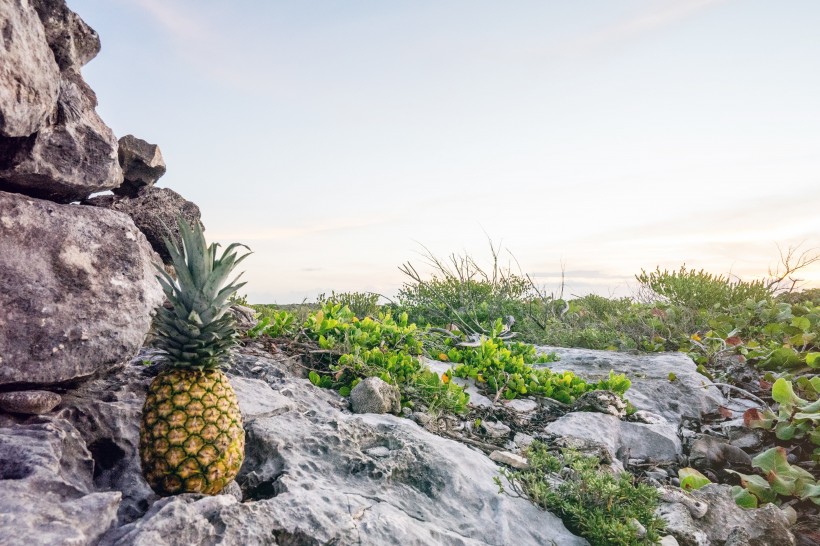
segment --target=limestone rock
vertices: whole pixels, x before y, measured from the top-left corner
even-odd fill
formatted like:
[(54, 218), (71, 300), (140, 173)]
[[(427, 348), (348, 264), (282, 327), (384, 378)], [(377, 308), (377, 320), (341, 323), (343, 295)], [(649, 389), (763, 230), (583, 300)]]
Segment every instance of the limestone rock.
[(115, 210), (129, 215), (148, 240), (152, 247), (161, 257), (164, 263), (171, 265), (171, 258), (162, 239), (170, 235), (177, 245), (182, 245), (176, 218), (181, 215), (190, 225), (200, 220), (201, 215), (200, 210), (196, 204), (186, 200), (176, 192), (167, 188), (145, 187), (133, 198), (114, 195), (106, 195), (93, 197), (84, 201), (83, 204)]
[(98, 208), (58, 204), (0, 191), (0, 291), (0, 385), (48, 385), (81, 378), (120, 365), (134, 356), (144, 340), (151, 324), (151, 311), (163, 301), (162, 289), (156, 279), (152, 262), (157, 259), (144, 237), (126, 215)]
[(153, 186), (156, 182), (166, 171), (166, 166), (160, 150), (158, 146), (147, 142), (132, 135), (127, 135), (119, 139), (118, 146), (118, 160), (123, 172), (124, 180), (121, 186), (113, 190), (114, 194), (130, 197), (136, 197), (142, 188)]
[(0, 2), (0, 60), (0, 156), (0, 171), (7, 168), (6, 161), (10, 149), (40, 129), (55, 108), (60, 88), (59, 69), (46, 41), (46, 33), (35, 9), (27, 3), (18, 0)]
[(115, 521), (121, 494), (117, 492), (94, 492), (92, 484), (93, 461), (76, 429), (64, 420), (47, 417), (41, 421), (0, 427), (0, 482), (2, 486), (0, 497), (0, 544), (12, 546), (29, 546), (33, 544), (53, 544), (82, 546), (95, 543)]
[(57, 406), (61, 402), (62, 398), (59, 394), (47, 391), (37, 390), (31, 390), (29, 391), (17, 391), (0, 393), (0, 409), (13, 413), (36, 415), (48, 413)]
[(610, 391), (598, 390), (594, 390), (583, 394), (572, 404), (571, 411), (575, 412), (580, 411), (605, 413), (622, 419), (626, 413), (626, 403), (616, 394)]
[[(719, 406), (725, 404), (724, 397), (709, 379), (697, 372), (695, 363), (683, 353), (662, 353), (641, 355), (574, 348), (538, 347), (540, 352), (555, 352), (560, 360), (543, 365), (553, 370), (569, 370), (586, 379), (599, 379), (607, 377), (610, 370), (626, 374), (632, 385), (625, 396), (638, 410), (646, 410), (658, 415), (674, 426), (679, 426), (684, 418), (700, 419), (702, 415), (717, 412)], [(669, 373), (674, 373), (677, 378), (673, 381), (669, 380)]]
[(704, 435), (692, 442), (689, 452), (689, 461), (693, 467), (703, 470), (707, 469), (722, 470), (728, 468), (747, 472), (752, 470), (752, 459), (746, 452), (724, 440), (711, 436)]
[(2, 145), (4, 158), (0, 162), (0, 190), (20, 193), (61, 203), (68, 203), (86, 198), (93, 193), (115, 188), (122, 183), (122, 173), (117, 158), (117, 142), (111, 129), (104, 124), (95, 111), (97, 97), (77, 73), (64, 72), (60, 81), (60, 89), (56, 109), (47, 122), (37, 133), (23, 139), (7, 139)]
[(789, 530), (788, 518), (775, 504), (769, 504), (757, 509), (743, 509), (736, 504), (731, 494), (731, 487), (727, 485), (710, 484), (692, 492), (692, 497), (704, 501), (709, 507), (704, 517), (697, 519), (693, 518), (686, 507), (677, 503), (661, 505), (658, 510), (659, 515), (667, 522), (667, 532), (674, 536), (681, 546), (694, 546), (714, 544), (725, 544), (753, 546), (794, 546), (795, 538)]
[(374, 413), (378, 414), (387, 413), (399, 414), (401, 410), (401, 398), (398, 389), (394, 386), (389, 384), (377, 377), (370, 377), (363, 380), (353, 388), (350, 394), (350, 400), (351, 408), (354, 413)]
[(529, 467), (529, 464), (527, 459), (519, 455), (507, 451), (498, 450), (491, 452), (489, 457), (491, 460), (518, 469), (525, 469)]
[(90, 27), (75, 13), (66, 6), (65, 0), (30, 0), (36, 10), (44, 27), (47, 42), (53, 53), (54, 58), (62, 71), (70, 70), (79, 73), (80, 68), (96, 56), (100, 50), (101, 45), (98, 34)]
[(682, 447), (676, 428), (667, 423), (654, 425), (625, 422), (612, 415), (587, 412), (572, 412), (547, 425), (544, 432), (566, 439), (579, 440), (586, 444), (590, 442), (598, 444), (605, 448), (612, 459), (624, 460), (629, 459), (651, 460), (655, 462), (676, 462), (682, 453)]
[(502, 422), (500, 421), (491, 421), (485, 420), (481, 422), (480, 428), (486, 435), (492, 438), (508, 438), (511, 432), (511, 428)]
[[(147, 501), (153, 503), (143, 516), (104, 535), (101, 545), (272, 544), (427, 544), (468, 546), (517, 544), (523, 546), (555, 543), (570, 546), (588, 544), (584, 540), (569, 533), (557, 517), (538, 508), (525, 499), (499, 494), (493, 479), (498, 467), (482, 454), (459, 443), (430, 434), (411, 421), (389, 415), (351, 414), (342, 409), (340, 397), (331, 391), (313, 388), (307, 380), (284, 376), (266, 381), (234, 376), (230, 377), (241, 406), (247, 430), (246, 459), (237, 481), (244, 491), (244, 502), (225, 494), (212, 497), (185, 495)], [(236, 354), (233, 370), (246, 370), (246, 361), (258, 365), (258, 358)]]

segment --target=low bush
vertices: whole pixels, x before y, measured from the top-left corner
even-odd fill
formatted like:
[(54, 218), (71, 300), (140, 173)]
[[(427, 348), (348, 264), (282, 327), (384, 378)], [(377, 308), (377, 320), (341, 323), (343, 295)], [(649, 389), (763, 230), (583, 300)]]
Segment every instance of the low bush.
[[(658, 503), (658, 493), (654, 487), (637, 482), (628, 472), (615, 475), (607, 469), (602, 468), (598, 459), (582, 455), (568, 449), (558, 454), (550, 453), (545, 445), (536, 441), (530, 447), (527, 453), (530, 468), (519, 471), (501, 471), (515, 489), (524, 494), (537, 505), (558, 515), (570, 531), (584, 537), (594, 546), (626, 546), (658, 544), (664, 523), (655, 513)], [(635, 522), (645, 529), (643, 536)]]

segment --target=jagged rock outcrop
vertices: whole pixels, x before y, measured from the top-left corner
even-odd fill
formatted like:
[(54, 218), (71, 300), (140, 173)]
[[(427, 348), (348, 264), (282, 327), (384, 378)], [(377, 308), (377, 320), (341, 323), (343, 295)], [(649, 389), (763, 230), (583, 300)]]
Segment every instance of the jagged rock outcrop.
[(99, 53), (101, 46), (98, 34), (75, 13), (68, 8), (64, 0), (31, 0), (31, 3), (37, 12), (43, 25), (47, 42), (61, 71), (73, 71), (79, 73), (80, 69)]
[(152, 311), (164, 298), (152, 262), (159, 261), (142, 234), (127, 215), (104, 209), (72, 205), (61, 205), (16, 194), (0, 192), (0, 293), (0, 385), (53, 384), (72, 380), (110, 369), (130, 359), (143, 343), (150, 326)]
[(165, 264), (172, 265), (171, 259), (163, 240), (170, 235), (179, 247), (182, 243), (176, 218), (182, 216), (190, 225), (200, 220), (201, 215), (199, 207), (195, 204), (187, 200), (171, 189), (150, 186), (142, 188), (135, 197), (112, 195), (101, 195), (85, 200), (83, 204), (110, 209), (129, 215), (137, 226), (144, 234), (154, 250), (159, 254)]
[(121, 495), (118, 491), (95, 491), (92, 479), (94, 462), (82, 438), (76, 429), (65, 420), (51, 417), (34, 417), (23, 423), (16, 423), (0, 414), (0, 527), (0, 543), (10, 546), (59, 545), (83, 546), (95, 543), (114, 524)]
[(19, 139), (30, 136), (42, 126), (55, 107), (60, 88), (59, 81), (59, 68), (47, 43), (45, 31), (36, 11), (28, 2), (16, 0), (5, 0), (0, 3), (0, 69), (0, 170), (4, 169), (10, 152), (7, 148)]
[(0, 189), (63, 203), (81, 200), (93, 193), (118, 187), (122, 181), (122, 172), (117, 159), (117, 139), (96, 113), (97, 97), (80, 76), (79, 68), (99, 51), (99, 40), (95, 32), (67, 8), (63, 0), (38, 0), (32, 3), (15, 0), (6, 0), (0, 6), (2, 33), (3, 62), (0, 74)]
[[(66, 394), (57, 414), (24, 420), (8, 417), (20, 431), (35, 419), (52, 427), (78, 431), (88, 450), (76, 459), (83, 463), (77, 471), (95, 490), (122, 493), (117, 520), (112, 526), (109, 509), (92, 532), (103, 533), (101, 545), (277, 544), (345, 544), (538, 545), (542, 544), (581, 545), (587, 542), (569, 533), (557, 517), (541, 510), (522, 498), (500, 493), (494, 481), (499, 468), (483, 454), (454, 441), (432, 435), (407, 419), (386, 415), (349, 413), (346, 400), (291, 374), (289, 362), (260, 354), (236, 354), (230, 377), (240, 403), (247, 432), (246, 461), (237, 479), (242, 491), (242, 502), (230, 493), (217, 496), (184, 495), (161, 499), (148, 488), (141, 476), (137, 451), (139, 415), (147, 386), (157, 369), (141, 365), (143, 359), (153, 359), (153, 352), (145, 351), (121, 372), (94, 379)], [(61, 500), (44, 496), (37, 508), (49, 514)], [(0, 542), (17, 539), (15, 528), (4, 525), (0, 527)], [(7, 457), (9, 467), (17, 468), (23, 454), (15, 453)], [(249, 376), (267, 377), (266, 382)], [(36, 518), (20, 508), (27, 518)]]
[(156, 182), (166, 171), (166, 166), (160, 150), (158, 146), (147, 142), (132, 135), (127, 135), (119, 139), (118, 159), (123, 172), (124, 179), (121, 186), (112, 190), (114, 194), (129, 197), (136, 197), (143, 188), (153, 186)]

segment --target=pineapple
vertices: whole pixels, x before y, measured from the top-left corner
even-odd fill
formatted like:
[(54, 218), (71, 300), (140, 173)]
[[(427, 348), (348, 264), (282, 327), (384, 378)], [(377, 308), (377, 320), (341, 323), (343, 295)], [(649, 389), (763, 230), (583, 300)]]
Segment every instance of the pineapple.
[(222, 288), (232, 269), (250, 253), (238, 257), (234, 248), (245, 245), (232, 244), (217, 258), (217, 244), (206, 245), (200, 222), (191, 227), (180, 218), (178, 223), (183, 244), (182, 250), (170, 240), (165, 240), (177, 274), (176, 281), (160, 267), (158, 278), (172, 307), (160, 307), (153, 323), (154, 338), (152, 344), (164, 353), (166, 368), (150, 384), (144, 406), (140, 431), (140, 455), (143, 475), (153, 490), (163, 496), (189, 492), (217, 494), (237, 475), (244, 457), (244, 430), (236, 396), (228, 379), (218, 368), (227, 358), (230, 347), (235, 344), (236, 331), (233, 317), (225, 312), (231, 307), (227, 299), (245, 284), (234, 281)]

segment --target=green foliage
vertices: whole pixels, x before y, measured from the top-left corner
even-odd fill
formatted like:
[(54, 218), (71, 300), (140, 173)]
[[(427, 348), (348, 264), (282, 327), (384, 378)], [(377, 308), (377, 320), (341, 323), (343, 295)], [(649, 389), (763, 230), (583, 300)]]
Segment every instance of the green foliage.
[(333, 290), (328, 298), (324, 293), (317, 296), (317, 303), (321, 306), (327, 304), (334, 305), (338, 304), (343, 307), (347, 307), (352, 311), (354, 315), (361, 319), (369, 316), (376, 317), (380, 311), (378, 303), (379, 295), (374, 293), (364, 292), (347, 292), (337, 293)]
[[(772, 387), (772, 397), (779, 405), (777, 414), (767, 409), (763, 411), (752, 409), (746, 411), (744, 415), (744, 421), (748, 427), (773, 431), (779, 440), (794, 442), (802, 440), (807, 440), (815, 446), (820, 446), (820, 428), (817, 423), (820, 419), (820, 399), (816, 396), (820, 388), (820, 377), (815, 376), (811, 378), (804, 378), (806, 391), (814, 393), (814, 401), (805, 400), (795, 393), (793, 383), (783, 378), (777, 379)], [(820, 447), (815, 447), (814, 452), (814, 459), (820, 463)]]
[(335, 352), (338, 357), (325, 374), (311, 372), (316, 376), (310, 378), (313, 383), (321, 387), (338, 389), (341, 395), (347, 395), (361, 378), (375, 376), (398, 387), (402, 395), (403, 403), (423, 402), (432, 411), (465, 412), (469, 396), (457, 385), (442, 381), (438, 375), (427, 368), (419, 358), (423, 351), (422, 334), (414, 324), (409, 324), (407, 314), (403, 312), (396, 321), (388, 310), (375, 318), (367, 317), (361, 320), (346, 306), (326, 303), (319, 311), (309, 316), (303, 325), (304, 331), (324, 349)]
[(678, 469), (678, 475), (680, 482), (680, 487), (687, 491), (693, 491), (711, 483), (709, 479), (696, 469), (688, 467)]
[[(530, 468), (520, 471), (503, 471), (515, 488), (520, 488), (535, 504), (558, 515), (569, 530), (584, 537), (594, 546), (625, 546), (657, 544), (664, 526), (663, 522), (655, 513), (658, 503), (658, 494), (655, 488), (635, 481), (634, 477), (625, 472), (617, 476), (601, 467), (598, 459), (567, 450), (558, 455), (550, 453), (544, 444), (535, 441), (527, 452)], [(637, 520), (647, 531), (642, 538), (632, 520)]]
[(430, 325), (443, 328), (455, 323), (461, 332), (488, 334), (496, 318), (512, 316), (515, 320), (514, 330), (525, 333), (543, 331), (543, 323), (536, 318), (542, 311), (543, 299), (528, 277), (514, 273), (508, 268), (501, 267), (498, 260), (499, 250), (491, 246), (492, 262), (490, 267), (482, 267), (472, 257), (453, 254), (444, 261), (427, 252), (425, 258), (434, 269), (432, 276), (425, 278), (409, 262), (400, 268), (409, 278), (398, 293), (398, 308), (408, 312), (411, 321), (420, 325)]
[(228, 357), (229, 350), (236, 342), (235, 320), (227, 312), (231, 305), (229, 299), (246, 283), (237, 283), (239, 276), (225, 285), (233, 270), (250, 252), (240, 255), (235, 249), (247, 246), (236, 243), (229, 245), (221, 254), (217, 253), (219, 245), (213, 243), (208, 245), (205, 239), (203, 225), (197, 221), (192, 227), (180, 216), (177, 221), (183, 245), (180, 249), (172, 239), (165, 237), (164, 242), (172, 259), (177, 278), (171, 277), (161, 266), (157, 266), (157, 278), (172, 308), (160, 306), (153, 322), (153, 345), (162, 351), (169, 365), (180, 368), (211, 369), (219, 367)]
[(247, 331), (245, 335), (253, 339), (263, 334), (274, 338), (283, 336), (290, 335), (296, 332), (296, 323), (294, 314), (285, 310), (274, 311), (260, 318), (257, 325)]
[[(765, 477), (756, 474), (750, 475), (744, 474), (730, 470), (727, 471), (740, 477), (742, 487), (755, 497), (759, 503), (775, 502), (780, 497), (790, 498), (809, 499), (814, 503), (820, 505), (820, 485), (810, 472), (796, 465), (790, 464), (787, 459), (787, 451), (781, 447), (774, 447), (759, 454), (752, 459), (752, 466), (760, 471)], [(747, 496), (736, 491), (735, 499), (750, 505), (754, 503)]]
[(690, 339), (690, 353), (698, 363), (711, 363), (720, 353), (738, 353), (761, 368), (769, 370), (802, 370), (817, 369), (820, 365), (816, 355), (820, 352), (820, 307), (810, 303), (792, 304), (770, 300), (755, 302), (750, 300), (742, 304), (715, 311), (708, 319), (704, 333), (693, 335)]
[(661, 270), (658, 266), (655, 271), (647, 273), (644, 269), (636, 278), (643, 288), (649, 291), (654, 298), (692, 309), (723, 307), (740, 304), (749, 299), (758, 301), (772, 297), (768, 284), (762, 280), (750, 281), (732, 280), (722, 275), (714, 275), (703, 270), (687, 269), (683, 264), (678, 271)]
[[(451, 346), (445, 354), (447, 360), (457, 365), (450, 371), (454, 376), (474, 379), (479, 387), (489, 393), (509, 400), (519, 396), (536, 395), (547, 397), (566, 403), (570, 403), (583, 393), (598, 389), (610, 390), (622, 395), (631, 385), (624, 375), (617, 375), (611, 372), (608, 379), (589, 383), (570, 372), (555, 373), (545, 367), (534, 367), (533, 364), (541, 364), (558, 360), (554, 354), (537, 355), (535, 347), (531, 345), (517, 342), (506, 342), (496, 337), (482, 338), (477, 347), (456, 347), (451, 339), (447, 341)], [(494, 324), (491, 333), (497, 335), (502, 327), (500, 319)]]

